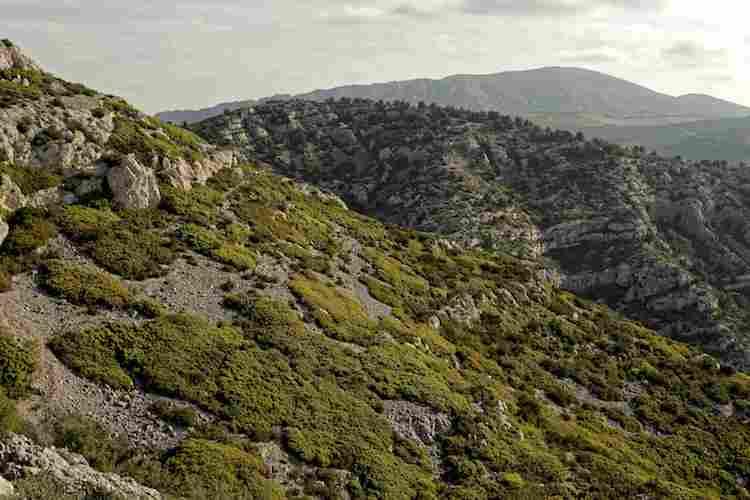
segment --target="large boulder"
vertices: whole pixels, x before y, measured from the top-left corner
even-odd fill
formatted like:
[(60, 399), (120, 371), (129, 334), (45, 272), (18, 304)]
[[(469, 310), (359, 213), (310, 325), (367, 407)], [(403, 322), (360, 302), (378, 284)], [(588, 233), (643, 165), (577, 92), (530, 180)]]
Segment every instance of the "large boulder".
[(114, 205), (121, 209), (138, 209), (155, 208), (161, 202), (161, 196), (156, 177), (153, 170), (140, 164), (134, 155), (128, 155), (121, 160), (119, 164), (111, 168), (107, 174), (107, 180), (113, 196)]

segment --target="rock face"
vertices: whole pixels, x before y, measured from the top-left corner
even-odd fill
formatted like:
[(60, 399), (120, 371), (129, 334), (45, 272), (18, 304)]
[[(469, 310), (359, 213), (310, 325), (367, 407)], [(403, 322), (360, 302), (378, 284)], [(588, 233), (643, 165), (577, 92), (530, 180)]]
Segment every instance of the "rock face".
[(142, 486), (131, 479), (112, 474), (101, 473), (91, 468), (83, 457), (65, 450), (38, 446), (25, 437), (12, 434), (0, 441), (0, 471), (4, 478), (14, 480), (41, 474), (51, 475), (69, 494), (85, 494), (93, 492), (103, 492), (135, 499), (161, 499), (162, 495), (155, 490)]
[(122, 209), (140, 209), (153, 208), (159, 205), (161, 198), (156, 177), (152, 169), (142, 166), (132, 154), (121, 160), (119, 164), (111, 168), (107, 175), (108, 184), (113, 196), (114, 205)]
[(27, 69), (38, 70), (39, 68), (33, 60), (23, 54), (22, 51), (11, 42), (7, 40), (2, 40), (0, 43), (0, 70), (11, 69)]
[(281, 172), (322, 186), (342, 196), (351, 206), (392, 223), (441, 233), (468, 246), (480, 246), (529, 258), (546, 257), (560, 272), (561, 287), (606, 302), (664, 333), (699, 344), (737, 366), (750, 369), (750, 226), (750, 175), (744, 166), (717, 162), (691, 162), (648, 155), (638, 148), (628, 149), (568, 133), (541, 129), (526, 121), (489, 113), (477, 113), (437, 107), (343, 99), (320, 103), (301, 101), (268, 102), (203, 121), (193, 128), (212, 142), (239, 147), (244, 158), (264, 160)]
[[(34, 207), (74, 203), (81, 199), (104, 194), (103, 179), (107, 179), (116, 192), (116, 204), (121, 207), (136, 208), (153, 207), (160, 200), (155, 175), (158, 170), (162, 179), (181, 189), (189, 189), (195, 183), (203, 183), (221, 169), (235, 165), (236, 159), (231, 151), (222, 151), (179, 129), (168, 128), (158, 121), (139, 112), (119, 98), (101, 95), (81, 85), (64, 81), (46, 73), (9, 41), (0, 42), (0, 81), (3, 85), (0, 96), (0, 212), (9, 212), (26, 205)], [(21, 186), (24, 192), (6, 174), (8, 170), (31, 179), (38, 178), (57, 179), (57, 183), (37, 187), (33, 181)]]

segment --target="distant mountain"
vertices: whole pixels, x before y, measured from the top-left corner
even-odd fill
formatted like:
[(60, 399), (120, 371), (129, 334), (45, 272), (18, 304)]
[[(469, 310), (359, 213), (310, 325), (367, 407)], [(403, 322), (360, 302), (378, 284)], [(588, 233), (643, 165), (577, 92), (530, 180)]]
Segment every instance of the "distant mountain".
[[(301, 99), (320, 101), (330, 98), (366, 98), (376, 100), (401, 100), (415, 104), (421, 101), (474, 110), (494, 110), (505, 114), (526, 116), (546, 125), (565, 128), (616, 125), (658, 125), (730, 117), (750, 116), (750, 108), (704, 95), (693, 94), (677, 97), (666, 95), (628, 81), (598, 72), (579, 68), (561, 67), (548, 67), (534, 70), (505, 72), (487, 75), (457, 75), (438, 80), (422, 79), (365, 85), (354, 85), (316, 91), (296, 96)], [(200, 117), (221, 114), (229, 106), (221, 104), (215, 108), (196, 111), (194, 116), (181, 115), (180, 119), (186, 121), (199, 121)], [(158, 117), (168, 121), (172, 120), (170, 113), (161, 113)]]
[(717, 159), (731, 161), (750, 161), (750, 117), (728, 118), (660, 126), (614, 126), (582, 128), (587, 135), (603, 138), (614, 143), (640, 145), (667, 156), (681, 156), (688, 159), (701, 160)]
[(221, 103), (211, 107), (198, 110), (177, 110), (161, 112), (155, 115), (163, 121), (180, 124), (183, 123), (193, 123), (219, 115), (226, 111), (231, 111), (245, 107), (251, 106), (257, 102), (253, 100), (240, 101)]

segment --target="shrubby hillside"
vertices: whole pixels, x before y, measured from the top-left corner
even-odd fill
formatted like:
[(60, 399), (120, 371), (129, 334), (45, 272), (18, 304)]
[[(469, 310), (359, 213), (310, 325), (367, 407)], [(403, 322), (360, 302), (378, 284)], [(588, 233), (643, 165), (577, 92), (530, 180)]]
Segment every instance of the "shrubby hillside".
[(549, 268), (559, 269), (562, 288), (606, 303), (668, 336), (696, 344), (737, 367), (748, 368), (750, 328), (746, 314), (750, 253), (747, 222), (750, 218), (750, 175), (744, 165), (710, 161), (696, 162), (647, 154), (639, 147), (625, 148), (578, 134), (541, 128), (521, 118), (447, 108), (346, 99), (321, 103), (294, 101), (266, 103), (199, 123), (192, 128), (213, 143), (237, 146), (246, 158), (261, 158), (280, 172), (327, 187), (364, 212), (392, 223), (445, 235), (465, 243), (528, 257), (545, 256)]
[[(408, 209), (417, 219), (409, 224), (432, 233), (387, 224), (358, 213), (331, 192), (279, 175), (258, 159), (297, 158), (261, 125), (252, 137), (238, 128), (224, 139), (247, 138), (237, 151), (220, 150), (182, 129), (162, 125), (117, 100), (65, 84), (32, 66), (19, 67), (14, 46), (0, 54), (15, 61), (0, 86), (9, 98), (0, 111), (0, 141), (6, 154), (3, 177), (4, 225), (0, 259), (4, 275), (0, 303), (0, 471), (3, 489), (20, 497), (175, 498), (483, 499), (496, 498), (748, 498), (750, 434), (746, 424), (750, 403), (750, 377), (692, 347), (665, 338), (606, 307), (561, 289), (558, 276), (542, 259), (544, 215), (521, 203), (517, 185), (490, 191), (508, 222), (486, 232), (480, 201), (490, 199), (486, 181), (466, 158), (484, 150), (469, 143), (445, 175), (410, 175), (431, 164), (395, 146), (376, 178), (386, 179), (406, 168), (400, 190), (365, 189), (351, 200), (389, 221)], [(291, 137), (302, 129), (303, 149), (320, 162), (310, 178), (333, 188), (331, 168), (354, 187), (360, 186), (351, 164), (317, 154), (313, 140), (354, 147), (362, 135), (340, 124), (330, 136), (293, 125), (295, 115), (279, 113), (274, 120)], [(434, 224), (420, 208), (439, 196), (404, 205), (413, 186), (449, 195), (460, 216), (437, 210)], [(63, 127), (70, 113), (103, 133), (98, 139), (68, 127), (43, 143), (34, 139), (52, 126)], [(72, 151), (73, 159), (59, 170), (59, 157), (46, 161), (48, 151)], [(527, 124), (499, 121), (522, 143)], [(463, 140), (474, 125), (453, 122), (456, 138)], [(581, 156), (605, 154), (581, 141)], [(89, 112), (68, 108), (79, 101), (97, 105)], [(16, 117), (29, 116), (29, 128), (20, 131)], [(17, 97), (37, 84), (39, 95)], [(412, 137), (397, 128), (390, 139)]]

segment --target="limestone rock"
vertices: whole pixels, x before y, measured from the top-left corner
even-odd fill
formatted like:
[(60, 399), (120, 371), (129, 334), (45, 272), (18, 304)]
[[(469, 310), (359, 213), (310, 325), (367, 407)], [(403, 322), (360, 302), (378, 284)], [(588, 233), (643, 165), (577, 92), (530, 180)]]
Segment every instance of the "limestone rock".
[(0, 175), (0, 211), (4, 211), (11, 212), (23, 207), (26, 206), (27, 200), (20, 188), (16, 185), (8, 175), (2, 174), (4, 175)]
[(7, 237), (9, 233), (9, 227), (7, 223), (1, 220), (0, 221), (0, 246), (4, 242)]
[(47, 448), (36, 445), (24, 436), (10, 434), (0, 442), (0, 472), (5, 478), (18, 479), (43, 473), (52, 476), (69, 494), (80, 494), (95, 490), (108, 492), (128, 498), (141, 499), (162, 499), (161, 495), (155, 490), (143, 486), (131, 479), (114, 474), (105, 474), (92, 469), (83, 457), (63, 449)]
[(0, 498), (5, 498), (11, 496), (15, 493), (15, 489), (12, 483), (6, 479), (0, 476)]
[(152, 169), (142, 166), (133, 155), (128, 155), (122, 159), (120, 163), (112, 168), (107, 175), (107, 179), (113, 198), (114, 204), (120, 209), (143, 209), (157, 207), (161, 200), (161, 196), (156, 177)]
[(20, 49), (11, 43), (0, 42), (0, 70), (11, 69), (39, 70), (39, 66), (30, 58), (23, 54)]

